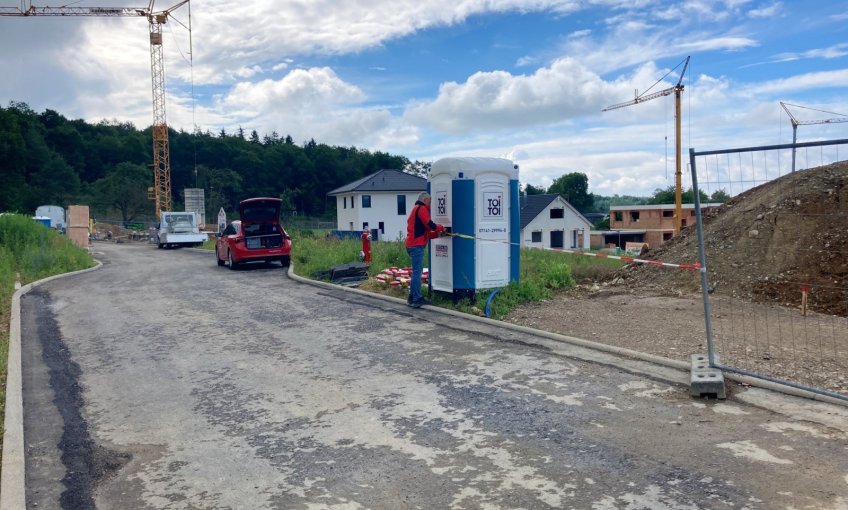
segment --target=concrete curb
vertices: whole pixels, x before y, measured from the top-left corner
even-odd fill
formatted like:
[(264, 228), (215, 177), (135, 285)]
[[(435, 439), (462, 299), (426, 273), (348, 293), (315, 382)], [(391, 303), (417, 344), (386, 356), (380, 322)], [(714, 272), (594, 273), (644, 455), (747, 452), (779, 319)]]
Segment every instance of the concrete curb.
[[(507, 329), (526, 334), (601, 352), (632, 359), (680, 372), (679, 377), (666, 371), (649, 372), (651, 376), (679, 384), (689, 384), (691, 367), (689, 362), (680, 361), (582, 339), (534, 329), (510, 323), (473, 315), (433, 306), (424, 306), (428, 310)], [(724, 373), (725, 378), (746, 386), (761, 388), (779, 393), (848, 408), (848, 402), (816, 393), (752, 377), (731, 373)], [(342, 290), (406, 306), (406, 302), (402, 299), (306, 278), (295, 274), (292, 263), (288, 269), (288, 276), (296, 281), (329, 289)], [(631, 370), (635, 369), (624, 361), (619, 367)], [(645, 372), (644, 366), (635, 370)], [(530, 339), (528, 343), (538, 343)]]
[(96, 266), (86, 269), (52, 276), (23, 286), (14, 293), (12, 298), (9, 337), (9, 347), (6, 390), (2, 463), (2, 476), (0, 476), (0, 510), (20, 510), (26, 508), (25, 469), (25, 456), (23, 430), (23, 421), (20, 304), (21, 297), (37, 286), (56, 279), (97, 270), (103, 265), (100, 261), (95, 260)]

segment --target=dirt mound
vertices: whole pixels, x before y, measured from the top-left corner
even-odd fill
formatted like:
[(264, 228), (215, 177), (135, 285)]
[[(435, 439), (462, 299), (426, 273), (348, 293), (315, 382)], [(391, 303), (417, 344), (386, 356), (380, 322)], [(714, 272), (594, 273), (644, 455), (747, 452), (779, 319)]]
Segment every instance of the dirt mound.
[[(796, 306), (800, 305), (802, 288), (808, 288), (808, 307), (814, 311), (848, 317), (848, 161), (791, 173), (740, 194), (720, 207), (709, 211), (703, 218), (708, 281), (712, 292), (759, 302)], [(630, 264), (613, 275), (611, 284), (653, 288), (672, 294), (700, 290), (700, 273), (696, 271), (672, 270), (662, 267)], [(666, 244), (650, 251), (640, 258), (690, 264), (699, 261), (696, 230), (692, 225)]]

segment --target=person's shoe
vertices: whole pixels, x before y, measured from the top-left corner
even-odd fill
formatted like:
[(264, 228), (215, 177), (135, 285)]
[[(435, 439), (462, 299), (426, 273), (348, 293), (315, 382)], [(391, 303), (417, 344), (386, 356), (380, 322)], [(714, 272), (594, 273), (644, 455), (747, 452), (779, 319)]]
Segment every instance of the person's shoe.
[(419, 308), (424, 305), (431, 305), (431, 303), (429, 300), (422, 298), (422, 299), (418, 301), (412, 302), (410, 306), (414, 308)]

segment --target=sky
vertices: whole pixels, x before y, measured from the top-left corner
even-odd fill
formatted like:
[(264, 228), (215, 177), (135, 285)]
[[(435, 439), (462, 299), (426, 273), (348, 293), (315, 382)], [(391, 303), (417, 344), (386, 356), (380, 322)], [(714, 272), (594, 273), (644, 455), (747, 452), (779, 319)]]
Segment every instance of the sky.
[[(519, 165), (521, 183), (547, 187), (562, 174), (585, 172), (590, 192), (600, 195), (647, 195), (675, 184), (675, 111), (673, 94), (606, 112), (605, 107), (633, 100), (635, 95), (666, 90), (678, 84), (685, 59), (691, 57), (682, 78), (681, 129), (684, 183), (688, 182), (688, 151), (791, 143), (792, 127), (781, 100), (801, 122), (848, 116), (848, 1), (663, 0), (196, 0), (173, 10), (164, 30), (167, 123), (176, 130), (196, 131), (290, 135), (296, 143), (315, 142), (384, 152), (426, 162), (457, 156), (504, 157)], [(0, 105), (23, 101), (36, 112), (52, 109), (73, 120), (131, 122), (141, 130), (152, 124), (149, 25), (145, 17), (0, 17)], [(848, 122), (798, 126), (798, 142), (848, 137)], [(148, 7), (148, 2), (80, 0), (72, 7)], [(0, 0), (0, 10), (30, 5), (29, 1)], [(154, 2), (153, 11), (169, 9), (178, 1)]]

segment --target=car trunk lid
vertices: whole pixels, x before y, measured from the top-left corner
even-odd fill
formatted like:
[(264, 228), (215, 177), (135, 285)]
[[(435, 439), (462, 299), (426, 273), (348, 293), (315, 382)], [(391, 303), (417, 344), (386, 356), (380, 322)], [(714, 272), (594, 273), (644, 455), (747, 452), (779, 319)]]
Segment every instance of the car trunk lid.
[(281, 208), (281, 200), (276, 198), (256, 198), (242, 201), (239, 205), (239, 212), (242, 225), (255, 224), (273, 224), (278, 222)]

